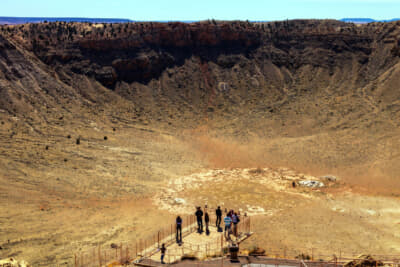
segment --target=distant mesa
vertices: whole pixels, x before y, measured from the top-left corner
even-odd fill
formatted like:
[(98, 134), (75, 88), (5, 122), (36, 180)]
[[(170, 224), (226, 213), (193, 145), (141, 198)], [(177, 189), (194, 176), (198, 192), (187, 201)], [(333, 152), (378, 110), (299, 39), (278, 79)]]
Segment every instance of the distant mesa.
[(370, 18), (345, 18), (341, 19), (341, 21), (349, 23), (362, 24), (364, 24), (376, 22), (391, 22), (400, 20), (400, 18), (396, 18), (387, 20), (377, 20)]

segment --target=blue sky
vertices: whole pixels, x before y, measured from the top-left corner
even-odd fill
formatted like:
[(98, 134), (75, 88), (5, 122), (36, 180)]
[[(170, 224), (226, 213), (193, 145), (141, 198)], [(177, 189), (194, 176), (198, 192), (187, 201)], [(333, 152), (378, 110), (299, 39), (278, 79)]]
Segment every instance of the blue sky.
[(99, 0), (95, 1), (91, 0), (0, 0), (0, 16), (60, 17), (81, 17), (126, 18), (134, 20), (195, 20), (210, 19), (233, 20), (237, 19), (244, 20), (277, 20), (303, 18), (329, 18), (338, 19), (348, 17), (359, 17), (379, 19), (388, 19), (400, 17), (400, 0)]

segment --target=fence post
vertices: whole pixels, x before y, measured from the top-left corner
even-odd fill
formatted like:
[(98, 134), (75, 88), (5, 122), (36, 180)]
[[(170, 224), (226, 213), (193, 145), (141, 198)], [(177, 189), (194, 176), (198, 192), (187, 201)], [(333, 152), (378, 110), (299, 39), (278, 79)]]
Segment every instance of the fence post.
[(118, 262), (122, 263), (123, 253), (123, 246), (121, 242), (120, 245), (120, 261)]
[(158, 231), (158, 243), (157, 241), (158, 245), (158, 248), (160, 248), (160, 231)]
[(74, 255), (74, 266), (77, 267), (77, 261), (76, 252)]
[(314, 261), (314, 248), (312, 248), (312, 253), (311, 260)]
[(102, 266), (101, 253), (101, 247), (102, 246), (98, 245), (98, 252), (99, 266), (100, 267)]

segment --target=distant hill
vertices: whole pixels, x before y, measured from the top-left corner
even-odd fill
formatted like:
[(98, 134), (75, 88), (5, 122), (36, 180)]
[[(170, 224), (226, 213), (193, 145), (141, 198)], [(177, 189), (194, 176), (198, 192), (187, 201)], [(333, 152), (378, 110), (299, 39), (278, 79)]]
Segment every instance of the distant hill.
[[(6, 25), (4, 24), (13, 25), (29, 23), (54, 22), (58, 21), (69, 22), (81, 22), (102, 23), (120, 23), (135, 22), (129, 19), (109, 18), (92, 18), (56, 17), (49, 18), (49, 17), (0, 17), (0, 25)], [(387, 20), (377, 20), (370, 18), (344, 18), (339, 20), (346, 23), (365, 24), (375, 22), (388, 22), (400, 20), (400, 18), (396, 18)], [(191, 23), (196, 21), (179, 21), (185, 23)], [(170, 21), (165, 20), (156, 21), (165, 23)], [(254, 22), (268, 22), (268, 20), (263, 21), (251, 21)]]
[(6, 24), (13, 25), (17, 24), (34, 23), (39, 23), (47, 21), (50, 22), (62, 21), (65, 22), (81, 22), (102, 23), (121, 23), (132, 22), (132, 20), (126, 19), (103, 18), (61, 18), (53, 17), (55, 18), (37, 17), (0, 17), (0, 24)]
[(359, 24), (363, 24), (375, 22), (390, 22), (400, 20), (400, 18), (396, 18), (388, 20), (377, 20), (369, 18), (344, 18), (340, 21), (351, 23)]

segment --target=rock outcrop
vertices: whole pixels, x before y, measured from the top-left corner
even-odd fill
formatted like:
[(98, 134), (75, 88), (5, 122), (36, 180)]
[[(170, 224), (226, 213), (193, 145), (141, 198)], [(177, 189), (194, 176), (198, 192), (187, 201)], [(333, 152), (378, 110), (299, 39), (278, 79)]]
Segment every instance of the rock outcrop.
[[(338, 21), (296, 20), (290, 21), (263, 23), (206, 21), (194, 23), (135, 23), (113, 24), (69, 23), (61, 22), (12, 26), (2, 26), (0, 32), (0, 77), (2, 81), (2, 100), (1, 107), (11, 113), (31, 109), (38, 102), (56, 106), (61, 94), (66, 101), (92, 102), (99, 103), (121, 97), (136, 105), (135, 110), (146, 110), (146, 103), (157, 103), (164, 100), (166, 106), (178, 106), (181, 111), (195, 118), (201, 114), (229, 114), (242, 112), (240, 108), (235, 111), (237, 102), (249, 102), (252, 110), (260, 110), (266, 114), (280, 113), (282, 104), (299, 113), (297, 103), (318, 96), (317, 102), (333, 95), (342, 96), (351, 92), (375, 101), (389, 107), (400, 94), (394, 87), (399, 59), (400, 28), (399, 23), (373, 23), (366, 25), (355, 25)], [(151, 116), (142, 121), (150, 121), (156, 117), (158, 121), (165, 121), (162, 105), (145, 112)], [(339, 109), (343, 116), (356, 109), (366, 109), (359, 103), (355, 102)], [(99, 92), (110, 89), (116, 92), (99, 99)], [(330, 115), (332, 106), (321, 111)], [(35, 90), (36, 94), (30, 94), (26, 89)], [(317, 103), (319, 109), (327, 103)], [(375, 90), (382, 81), (381, 90)], [(22, 81), (23, 87), (19, 86), (17, 81)], [(226, 101), (228, 94), (232, 100)]]

